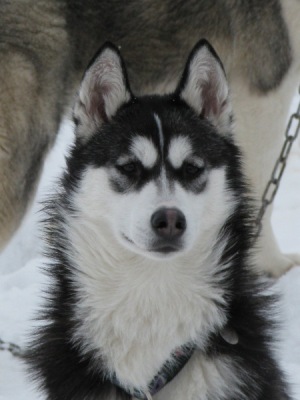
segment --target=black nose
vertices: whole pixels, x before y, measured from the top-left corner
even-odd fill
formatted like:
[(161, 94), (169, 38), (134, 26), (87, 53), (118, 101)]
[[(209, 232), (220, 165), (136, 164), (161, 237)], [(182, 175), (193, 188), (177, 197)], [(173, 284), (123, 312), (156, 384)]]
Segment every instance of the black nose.
[(161, 208), (154, 213), (151, 218), (151, 225), (153, 229), (158, 235), (167, 239), (174, 239), (180, 237), (184, 232), (186, 228), (186, 220), (184, 214), (180, 210), (173, 208)]

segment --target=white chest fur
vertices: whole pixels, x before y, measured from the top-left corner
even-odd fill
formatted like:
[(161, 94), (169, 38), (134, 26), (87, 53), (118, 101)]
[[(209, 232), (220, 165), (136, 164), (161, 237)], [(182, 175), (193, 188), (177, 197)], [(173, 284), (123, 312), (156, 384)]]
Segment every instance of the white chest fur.
[[(95, 365), (100, 357), (105, 362), (108, 374), (115, 374), (123, 387), (145, 389), (164, 363), (178, 346), (194, 340), (200, 346), (204, 344), (209, 334), (221, 328), (226, 321), (220, 304), (224, 304), (224, 286), (218, 284), (217, 279), (223, 279), (229, 266), (219, 262), (226, 240), (217, 246), (216, 242), (220, 229), (234, 208), (235, 203), (224, 182), (224, 169), (210, 172), (210, 182), (202, 198), (207, 200), (201, 216), (195, 214), (194, 219), (200, 220), (199, 229), (195, 231), (194, 245), (171, 259), (152, 259), (124, 247), (119, 241), (115, 231), (115, 215), (120, 207), (110, 205), (115, 201), (117, 205), (119, 197), (110, 190), (105, 170), (92, 170), (84, 177), (81, 189), (74, 194), (74, 207), (77, 211), (75, 216), (66, 217), (66, 235), (69, 242), (69, 256), (74, 286), (77, 293), (77, 299), (74, 314), (77, 323), (73, 338), (80, 347), (82, 352), (91, 351), (95, 356)], [(143, 203), (143, 210), (147, 210), (149, 206), (147, 199)], [(197, 209), (201, 208), (197, 196)]]
[(82, 352), (91, 350), (105, 360), (110, 373), (116, 373), (118, 379), (124, 387), (146, 388), (152, 379), (175, 348), (192, 340), (197, 341), (200, 345), (204, 343), (209, 333), (221, 327), (224, 323), (224, 316), (218, 305), (223, 302), (223, 290), (212, 284), (212, 277), (217, 267), (218, 255), (214, 260), (209, 251), (200, 260), (198, 252), (180, 257), (174, 261), (160, 262), (146, 259), (123, 250), (121, 255), (112, 245), (113, 241), (107, 231), (101, 238), (94, 233), (96, 228), (85, 219), (84, 228), (77, 221), (76, 225), (81, 227), (76, 231), (72, 230), (72, 242), (77, 250), (72, 253), (73, 265), (76, 259), (76, 273), (74, 282), (79, 299), (75, 312), (78, 328), (74, 334), (74, 340), (81, 344)]

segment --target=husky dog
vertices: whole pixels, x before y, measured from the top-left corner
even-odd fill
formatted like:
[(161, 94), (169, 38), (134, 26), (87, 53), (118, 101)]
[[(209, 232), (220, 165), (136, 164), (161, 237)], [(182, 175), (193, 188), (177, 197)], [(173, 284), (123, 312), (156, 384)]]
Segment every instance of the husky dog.
[[(206, 37), (213, 45), (223, 61), (231, 86), (237, 129), (237, 140), (244, 151), (246, 174), (251, 181), (257, 200), (260, 200), (282, 144), (289, 104), (299, 82), (300, 72), (300, 0), (253, 0), (249, 2), (199, 0), (195, 1), (177, 0), (126, 0), (91, 0), (84, 2), (80, 0), (29, 0), (21, 1), (14, 0), (1, 4), (0, 27), (1, 46), (0, 53), (0, 249), (4, 247), (18, 225), (32, 199), (45, 156), (52, 145), (60, 122), (72, 99), (86, 65), (100, 44), (109, 39), (120, 46), (128, 62), (128, 73), (135, 93), (164, 93), (175, 89), (177, 76), (190, 48), (202, 37)], [(270, 223), (271, 207), (265, 216), (256, 264), (260, 269), (278, 276), (299, 261), (299, 256), (281, 254), (274, 238)]]
[(273, 357), (269, 341), (273, 327), (268, 305), (275, 300), (262, 293), (262, 287), (249, 265), (249, 252), (253, 243), (252, 209), (240, 164), (240, 152), (234, 142), (232, 130), (232, 110), (228, 87), (221, 61), (207, 41), (201, 40), (189, 56), (181, 79), (175, 91), (169, 95), (136, 97), (131, 90), (123, 60), (117, 48), (109, 43), (103, 46), (91, 62), (83, 78), (74, 110), (76, 141), (67, 160), (67, 169), (61, 180), (58, 192), (49, 202), (46, 228), (50, 260), (47, 270), (52, 278), (48, 299), (42, 314), (45, 323), (39, 330), (31, 348), (31, 367), (48, 400), (136, 399), (179, 400), (289, 400), (283, 376)]

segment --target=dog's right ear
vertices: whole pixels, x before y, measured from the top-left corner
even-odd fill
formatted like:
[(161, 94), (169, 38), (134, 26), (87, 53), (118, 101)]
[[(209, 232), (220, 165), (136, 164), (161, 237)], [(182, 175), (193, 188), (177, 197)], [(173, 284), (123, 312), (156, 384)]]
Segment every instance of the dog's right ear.
[(117, 47), (107, 41), (100, 49), (91, 61), (85, 73), (81, 83), (78, 95), (74, 108), (73, 116), (76, 127), (76, 133), (79, 138), (84, 141), (88, 139), (90, 135), (96, 132), (103, 123), (109, 121), (115, 114), (121, 105), (129, 101), (132, 96), (128, 81), (127, 74), (123, 60)]

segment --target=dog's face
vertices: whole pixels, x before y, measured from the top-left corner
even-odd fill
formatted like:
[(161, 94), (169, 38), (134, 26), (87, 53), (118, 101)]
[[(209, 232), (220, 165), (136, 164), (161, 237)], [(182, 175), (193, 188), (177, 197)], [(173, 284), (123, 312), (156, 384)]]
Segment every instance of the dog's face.
[(182, 79), (175, 93), (167, 96), (150, 96), (136, 99), (131, 94), (122, 60), (117, 50), (109, 45), (104, 47), (86, 72), (75, 109), (75, 119), (78, 138), (77, 148), (84, 166), (76, 199), (76, 208), (81, 210), (88, 219), (96, 221), (101, 229), (105, 226), (112, 231), (117, 242), (132, 251), (153, 258), (169, 258), (188, 251), (223, 223), (232, 210), (232, 199), (227, 186), (226, 167), (229, 149), (228, 142), (223, 135), (228, 134), (231, 119), (227, 85), (221, 65), (212, 50), (205, 42), (191, 53)]

